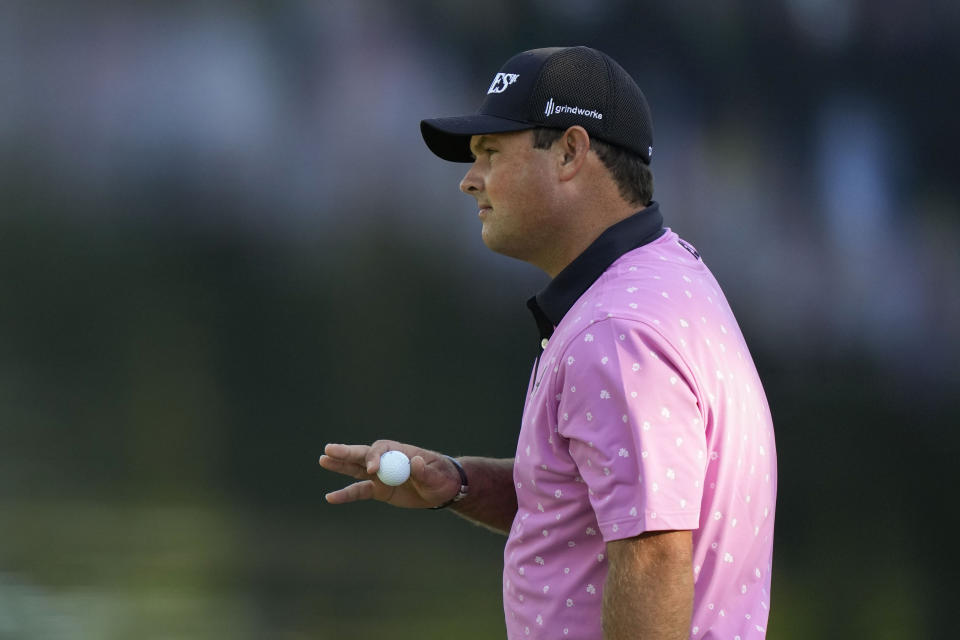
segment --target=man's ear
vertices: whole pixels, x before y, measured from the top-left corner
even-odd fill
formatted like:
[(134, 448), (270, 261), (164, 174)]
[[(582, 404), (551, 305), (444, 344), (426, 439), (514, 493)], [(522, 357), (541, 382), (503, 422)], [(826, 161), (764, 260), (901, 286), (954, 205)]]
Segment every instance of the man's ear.
[(559, 172), (562, 181), (570, 180), (578, 174), (586, 159), (590, 148), (590, 136), (583, 127), (577, 125), (567, 129), (556, 143), (558, 152)]

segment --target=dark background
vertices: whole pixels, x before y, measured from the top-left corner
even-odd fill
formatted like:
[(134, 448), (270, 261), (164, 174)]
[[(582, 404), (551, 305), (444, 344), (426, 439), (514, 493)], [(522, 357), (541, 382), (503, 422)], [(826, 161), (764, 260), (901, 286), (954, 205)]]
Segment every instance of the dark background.
[(316, 465), (324, 443), (401, 439), (453, 454), (512, 455), (537, 332), (523, 302), (547, 282), (533, 267), (492, 254), (481, 244), (473, 201), (456, 190), (466, 166), (439, 162), (421, 143), (419, 118), (473, 111), (502, 62), (521, 49), (584, 43), (608, 51), (638, 80), (654, 110), (656, 195), (670, 226), (698, 247), (728, 293), (763, 377), (775, 420), (780, 468), (770, 639), (952, 637), (956, 552), (949, 525), (955, 509), (960, 339), (960, 189), (957, 182), (960, 5), (953, 2), (818, 0), (639, 2), (519, 2), (83, 2), (0, 2), (0, 638), (479, 638), (503, 637), (500, 582), (502, 538), (443, 513), (405, 512), (374, 503), (331, 508), (321, 497), (342, 482)]

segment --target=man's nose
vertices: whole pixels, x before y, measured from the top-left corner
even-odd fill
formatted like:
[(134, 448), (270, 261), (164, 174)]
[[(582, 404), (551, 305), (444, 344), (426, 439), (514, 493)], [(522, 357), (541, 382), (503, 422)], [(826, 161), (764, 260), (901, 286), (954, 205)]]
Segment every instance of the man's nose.
[(473, 164), (461, 181), (459, 187), (462, 192), (469, 195), (473, 195), (482, 189), (482, 182), (476, 168), (476, 164)]

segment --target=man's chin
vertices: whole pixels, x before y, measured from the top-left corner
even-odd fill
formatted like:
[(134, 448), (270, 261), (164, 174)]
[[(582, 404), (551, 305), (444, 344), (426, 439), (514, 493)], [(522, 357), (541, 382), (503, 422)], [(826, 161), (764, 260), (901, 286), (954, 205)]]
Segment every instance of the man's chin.
[(523, 260), (516, 247), (513, 247), (495, 234), (490, 231), (485, 224), (482, 233), (482, 239), (486, 247), (490, 250), (501, 255), (519, 260)]
[(501, 256), (514, 259), (529, 264), (533, 264), (519, 252), (504, 248), (487, 245), (488, 248), (495, 253)]

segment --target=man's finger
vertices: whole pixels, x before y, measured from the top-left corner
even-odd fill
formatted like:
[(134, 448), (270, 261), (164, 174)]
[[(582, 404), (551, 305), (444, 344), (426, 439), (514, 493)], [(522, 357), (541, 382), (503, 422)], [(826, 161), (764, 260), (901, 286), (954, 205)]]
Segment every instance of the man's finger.
[(319, 460), (320, 466), (327, 470), (349, 476), (358, 479), (365, 479), (368, 475), (362, 465), (356, 464), (331, 457), (327, 455), (322, 455)]
[(368, 451), (370, 447), (365, 445), (327, 444), (324, 449), (324, 453), (328, 456), (342, 461), (351, 462), (355, 464), (363, 465)]
[(371, 479), (359, 482), (355, 483), (344, 488), (327, 494), (325, 497), (328, 503), (333, 504), (344, 504), (357, 501), (373, 499), (374, 483)]

